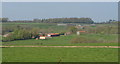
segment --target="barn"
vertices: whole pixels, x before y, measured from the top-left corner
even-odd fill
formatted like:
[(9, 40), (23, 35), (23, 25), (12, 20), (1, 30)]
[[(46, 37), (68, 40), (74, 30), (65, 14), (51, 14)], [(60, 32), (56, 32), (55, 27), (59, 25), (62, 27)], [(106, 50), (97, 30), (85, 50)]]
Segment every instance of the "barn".
[(59, 36), (61, 35), (58, 33), (51, 33), (46, 36), (50, 37), (54, 37)]
[(39, 39), (47, 39), (49, 37), (45, 36), (40, 36)]
[(78, 36), (79, 35), (82, 33), (85, 33), (87, 31), (78, 31), (76, 32)]

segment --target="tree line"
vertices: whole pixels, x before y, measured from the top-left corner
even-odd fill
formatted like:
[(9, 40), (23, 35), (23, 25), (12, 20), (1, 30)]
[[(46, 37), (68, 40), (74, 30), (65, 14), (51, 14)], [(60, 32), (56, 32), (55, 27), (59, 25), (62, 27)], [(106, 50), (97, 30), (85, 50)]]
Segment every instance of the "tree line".
[(49, 19), (36, 19), (32, 20), (35, 22), (46, 23), (86, 23), (90, 24), (95, 22), (90, 18), (51, 18)]
[(25, 20), (27, 21), (22, 20), (10, 21), (7, 19), (9, 18), (4, 18), (3, 17), (2, 22), (16, 22), (28, 23), (32, 22), (33, 24), (33, 22), (38, 23), (84, 23), (91, 24), (95, 22), (90, 18), (56, 18), (42, 19), (34, 19), (30, 21), (31, 20)]

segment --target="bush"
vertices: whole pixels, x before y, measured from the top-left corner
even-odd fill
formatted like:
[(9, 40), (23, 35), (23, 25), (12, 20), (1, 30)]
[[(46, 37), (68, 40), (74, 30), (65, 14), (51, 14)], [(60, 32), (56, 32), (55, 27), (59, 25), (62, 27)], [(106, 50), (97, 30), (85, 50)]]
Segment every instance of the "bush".
[(32, 37), (32, 33), (27, 30), (23, 29), (19, 30), (15, 30), (15, 31), (11, 33), (12, 34), (7, 37), (3, 37), (2, 40), (2, 41), (6, 42), (7, 41), (19, 40), (30, 39)]
[(32, 37), (31, 34), (32, 36), (31, 32), (28, 31), (28, 30), (22, 29), (24, 30), (15, 30), (13, 34), (15, 40), (24, 39), (28, 39)]
[(118, 26), (116, 25), (109, 25), (105, 24), (107, 25), (102, 24), (98, 24), (98, 25), (95, 26), (97, 27), (86, 26), (84, 30), (88, 32), (86, 33), (90, 33), (101, 34), (118, 34)]
[(70, 25), (69, 30), (71, 33), (76, 33), (77, 29), (76, 27), (72, 26), (71, 27)]
[(2, 37), (2, 40), (3, 42), (12, 41), (14, 40), (14, 37), (13, 36), (10, 36), (6, 37)]

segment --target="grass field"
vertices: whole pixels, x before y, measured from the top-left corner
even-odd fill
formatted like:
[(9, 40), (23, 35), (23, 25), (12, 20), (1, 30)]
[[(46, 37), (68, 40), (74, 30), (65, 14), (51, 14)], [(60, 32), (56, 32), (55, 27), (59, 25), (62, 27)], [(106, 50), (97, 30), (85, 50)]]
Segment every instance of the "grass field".
[[(118, 49), (116, 48), (54, 48), (50, 47), (52, 48), (31, 47), (18, 47), (14, 48), (2, 48), (2, 58), (3, 62), (117, 62), (118, 60)], [(52, 39), (42, 40), (29, 39), (27, 40), (18, 40), (7, 42), (2, 42), (3, 46), (12, 46), (10, 45), (17, 46), (25, 46), (29, 45), (38, 46), (36, 45), (43, 46), (118, 46), (118, 35), (116, 34), (82, 34), (78, 36), (79, 35), (73, 34), (71, 35), (55, 37), (51, 38)], [(52, 32), (68, 32), (67, 27), (63, 26), (57, 26), (57, 24), (51, 23), (52, 24), (42, 23), (3, 23), (3, 27), (6, 29), (14, 29), (18, 25), (22, 26), (23, 27), (29, 27), (39, 28), (44, 31), (44, 29), (49, 31)], [(94, 42), (86, 43), (71, 43), (71, 40), (77, 37), (84, 37), (89, 39), (100, 40), (107, 42), (105, 43), (98, 43)], [(104, 25), (99, 25), (102, 26)]]
[(58, 61), (65, 62), (117, 62), (118, 60), (118, 49), (106, 48), (3, 48), (3, 56), (2, 58), (3, 62), (60, 62)]
[[(7, 42), (2, 42), (4, 46), (5, 45), (38, 45), (45, 46), (43, 45), (47, 46), (45, 45), (50, 46), (67, 46), (67, 45), (71, 46), (75, 45), (73, 46), (117, 46), (118, 44), (119, 43), (115, 42), (114, 41), (115, 40), (118, 38), (117, 35), (112, 34), (114, 35), (108, 35), (94, 34), (85, 34), (87, 35), (84, 34), (82, 35), (79, 36), (82, 37), (89, 37), (87, 38), (91, 37), (90, 38), (98, 40), (98, 39), (105, 40), (106, 41), (106, 43), (97, 43), (93, 42), (87, 43), (70, 43), (71, 39), (75, 38), (76, 37), (78, 36), (76, 35), (70, 35), (66, 36), (54, 37), (50, 39), (46, 40), (37, 40), (33, 39), (25, 40), (19, 40)], [(107, 42), (108, 41), (113, 41), (112, 43), (107, 43)]]
[[(28, 47), (29, 48), (25, 47), (18, 47), (16, 48), (3, 48), (2, 51), (2, 55), (3, 53), (2, 58), (3, 62), (117, 62), (118, 60), (118, 49), (116, 48), (45, 48), (37, 47), (39, 48), (34, 47), (36, 48)], [(33, 39), (25, 40), (19, 40), (7, 42), (1, 42), (5, 45), (10, 45), (19, 46), (24, 45), (22, 46), (27, 45), (32, 45), (49, 46), (117, 46), (118, 44), (117, 42), (109, 43), (93, 43), (95, 42), (91, 43), (70, 43), (70, 40), (78, 35), (68, 35), (70, 36), (65, 36), (55, 37), (51, 39), (45, 40), (37, 40)], [(88, 37), (96, 39), (100, 39), (110, 41), (110, 40), (113, 41), (116, 39), (117, 39), (117, 35), (113, 34), (114, 35), (110, 35), (94, 34), (83, 34), (79, 36), (82, 37)]]
[(47, 31), (47, 30), (51, 32), (65, 32), (69, 30), (65, 29), (68, 27), (64, 26), (57, 26), (57, 23), (3, 23), (2, 26), (4, 28), (9, 29), (7, 28), (12, 29), (17, 29), (15, 27), (19, 25), (20, 26), (25, 27), (23, 28), (28, 27), (26, 28), (30, 27), (28, 28), (34, 28), (32, 27), (37, 28), (38, 28), (43, 31)]

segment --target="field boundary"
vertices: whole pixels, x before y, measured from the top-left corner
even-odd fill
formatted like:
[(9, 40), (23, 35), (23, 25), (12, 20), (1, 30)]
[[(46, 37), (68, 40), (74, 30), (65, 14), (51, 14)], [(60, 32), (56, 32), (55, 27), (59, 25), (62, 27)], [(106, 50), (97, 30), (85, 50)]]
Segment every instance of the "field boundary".
[(120, 46), (0, 46), (0, 47), (4, 47), (2, 48), (7, 47), (54, 47), (57, 48), (55, 47), (63, 48), (61, 47), (66, 48), (81, 48), (79, 47), (88, 48), (120, 48)]

